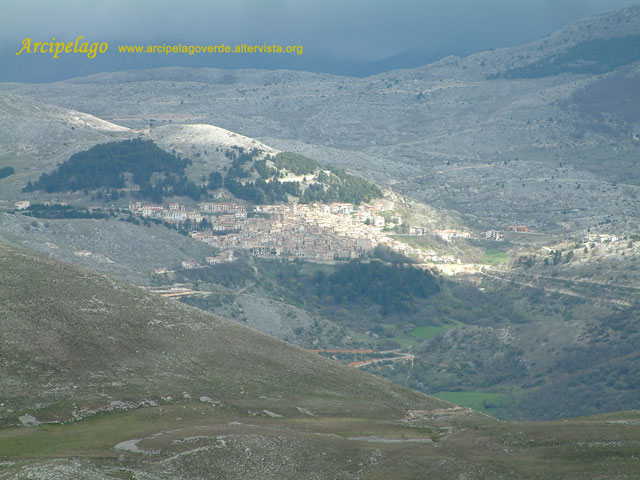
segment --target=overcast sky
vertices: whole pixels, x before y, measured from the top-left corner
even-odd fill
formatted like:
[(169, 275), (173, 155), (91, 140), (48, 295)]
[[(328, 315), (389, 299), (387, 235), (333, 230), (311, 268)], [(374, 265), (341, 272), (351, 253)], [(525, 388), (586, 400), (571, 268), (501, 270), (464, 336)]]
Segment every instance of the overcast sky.
[(107, 41), (111, 46), (118, 42), (157, 42), (256, 43), (303, 44), (305, 56), (317, 56), (339, 61), (375, 61), (402, 51), (415, 48), (439, 58), (451, 54), (464, 55), (488, 49), (522, 44), (539, 38), (555, 31), (576, 19), (628, 6), (640, 4), (640, 0), (325, 0), (179, 0), (106, 0), (102, 1), (76, 0), (0, 0), (0, 37), (2, 56), (17, 52), (24, 37), (47, 41), (53, 36), (59, 40), (70, 41), (80, 34), (92, 41)]

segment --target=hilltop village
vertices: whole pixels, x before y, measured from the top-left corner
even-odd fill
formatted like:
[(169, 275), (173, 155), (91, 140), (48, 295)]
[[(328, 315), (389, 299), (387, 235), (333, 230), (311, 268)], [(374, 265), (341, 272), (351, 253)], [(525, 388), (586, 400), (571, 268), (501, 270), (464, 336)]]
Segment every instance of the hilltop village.
[[(332, 262), (357, 258), (380, 245), (424, 263), (435, 264), (461, 264), (460, 260), (450, 255), (441, 255), (432, 250), (417, 249), (390, 236), (388, 230), (403, 223), (400, 215), (386, 215), (392, 221), (388, 223), (382, 213), (392, 210), (392, 202), (381, 200), (373, 203), (357, 206), (349, 203), (270, 205), (257, 205), (249, 210), (245, 205), (234, 203), (200, 203), (197, 210), (189, 210), (183, 205), (173, 203), (167, 208), (156, 205), (146, 205), (141, 202), (131, 203), (128, 208), (134, 215), (190, 227), (190, 237), (214, 247), (222, 253), (215, 257), (207, 257), (208, 264), (233, 259), (233, 251), (241, 250), (256, 256), (269, 257), (279, 257), (290, 260), (298, 258), (316, 262)], [(448, 231), (442, 235), (468, 238), (470, 234), (463, 232)], [(182, 268), (196, 268), (201, 265), (195, 261), (184, 261)]]
[[(346, 202), (317, 203), (253, 204), (224, 199), (186, 204), (176, 202), (163, 205), (133, 201), (123, 208), (99, 206), (75, 207), (63, 202), (47, 202), (32, 205), (30, 201), (15, 201), (15, 211), (39, 218), (90, 218), (97, 219), (113, 217), (126, 221), (162, 224), (211, 247), (210, 255), (184, 260), (155, 269), (153, 273), (160, 274), (180, 269), (192, 269), (218, 263), (232, 262), (242, 255), (291, 261), (298, 259), (311, 262), (333, 264), (361, 258), (380, 246), (409, 258), (415, 266), (437, 270), (446, 275), (487, 273), (482, 270), (508, 261), (508, 255), (495, 249), (482, 257), (474, 257), (460, 240), (476, 240), (481, 255), (492, 244), (506, 243), (520, 246), (520, 252), (513, 262), (530, 266), (538, 260), (546, 265), (557, 265), (561, 257), (565, 263), (573, 258), (577, 261), (588, 253), (609, 256), (628, 248), (629, 238), (602, 232), (588, 232), (581, 237), (560, 238), (534, 231), (527, 225), (512, 225), (500, 230), (477, 232), (447, 228), (445, 221), (436, 223), (419, 215), (405, 199), (389, 191), (380, 199), (358, 205)], [(89, 250), (79, 250), (73, 253), (78, 256), (92, 255)], [(608, 248), (596, 249), (596, 244), (602, 244)]]

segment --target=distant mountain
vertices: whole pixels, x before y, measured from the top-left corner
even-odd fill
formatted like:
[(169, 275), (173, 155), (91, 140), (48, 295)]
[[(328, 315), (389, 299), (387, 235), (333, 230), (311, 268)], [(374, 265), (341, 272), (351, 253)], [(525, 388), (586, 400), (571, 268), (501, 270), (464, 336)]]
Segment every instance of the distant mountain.
[[(636, 238), (640, 217), (640, 116), (640, 63), (630, 47), (640, 31), (640, 6), (579, 21), (548, 37), (523, 46), (480, 53), (465, 58), (449, 57), (415, 69), (388, 72), (361, 79), (294, 71), (167, 68), (99, 74), (52, 84), (2, 84), (0, 90), (3, 99), (0, 168), (13, 167), (16, 173), (0, 180), (1, 205), (12, 208), (15, 199), (25, 199), (16, 190), (78, 151), (100, 143), (140, 136), (154, 139), (162, 148), (193, 160), (186, 173), (202, 183), (211, 171), (233, 165), (224, 152), (235, 144), (272, 152), (293, 151), (335, 167), (342, 167), (444, 211), (453, 211), (478, 231), (506, 229), (509, 225), (528, 225), (535, 239), (551, 233), (576, 246), (589, 230)], [(636, 387), (624, 365), (638, 363), (632, 352), (622, 362), (606, 359), (618, 348), (633, 352), (636, 343), (633, 316), (620, 320), (616, 333), (630, 340), (613, 343), (608, 329), (587, 331), (585, 325), (606, 325), (619, 317), (552, 293), (544, 304), (535, 299), (539, 290), (514, 287), (516, 301), (524, 294), (559, 317), (550, 323), (548, 311), (539, 312), (545, 319), (525, 328), (513, 345), (503, 342), (516, 317), (509, 317), (500, 328), (482, 326), (474, 341), (479, 353), (460, 365), (458, 352), (468, 352), (472, 337), (464, 333), (447, 337), (439, 343), (440, 353), (426, 344), (423, 353), (432, 363), (414, 365), (440, 377), (438, 385), (478, 387), (512, 376), (514, 382), (539, 373), (551, 381), (547, 384), (534, 377), (523, 387), (557, 408), (532, 407), (514, 413), (545, 418), (634, 406)], [(149, 270), (208, 254), (203, 246), (158, 229), (90, 220), (39, 222), (21, 215), (1, 214), (0, 235), (7, 241), (143, 283), (149, 282)], [(605, 253), (620, 260), (613, 266), (587, 256), (578, 279), (632, 283), (635, 260), (629, 248)], [(558, 362), (553, 376), (541, 367), (524, 370), (528, 359)], [(575, 346), (577, 324), (591, 336), (594, 347)], [(277, 314), (282, 298), (269, 299), (271, 318), (294, 317), (292, 310)], [(262, 316), (267, 301), (253, 298), (249, 315)], [(599, 395), (575, 386), (576, 379), (602, 386)], [(577, 392), (569, 402), (558, 402), (562, 391)], [(494, 357), (495, 349), (483, 347), (493, 341), (505, 355)], [(441, 358), (450, 361), (451, 369), (440, 373)], [(410, 376), (399, 369), (391, 373), (405, 382)], [(551, 347), (538, 342), (542, 337), (556, 341)], [(77, 202), (82, 194), (61, 199)], [(550, 305), (561, 302), (568, 304), (557, 310)], [(526, 74), (531, 68), (545, 75)], [(87, 121), (81, 124), (71, 120), (77, 117)], [(531, 341), (539, 345), (529, 352)]]
[(357, 77), (362, 77), (400, 68), (413, 68), (441, 58), (414, 48), (374, 62), (363, 60), (332, 58), (326, 55), (306, 52), (301, 56), (276, 56), (272, 55), (258, 56), (245, 55), (199, 56), (131, 55), (124, 55), (114, 51), (97, 57), (88, 62), (84, 56), (62, 56), (54, 60), (47, 56), (29, 57), (15, 55), (15, 49), (0, 49), (0, 56), (3, 60), (0, 69), (0, 82), (25, 82), (34, 83), (53, 82), (106, 72), (116, 72), (133, 69), (140, 70), (174, 67), (231, 69), (250, 69), (279, 70), (283, 69)]
[(1, 196), (4, 200), (17, 199), (21, 188), (30, 180), (37, 178), (40, 174), (51, 168), (74, 153), (99, 143), (121, 138), (130, 138), (133, 134), (129, 129), (81, 112), (31, 100), (25, 97), (0, 92), (0, 167), (13, 167), (16, 174), (2, 181)]
[[(417, 68), (385, 72), (362, 79), (284, 70), (235, 70), (168, 68), (99, 74), (54, 84), (29, 85), (7, 84), (0, 87), (5, 91), (79, 110), (134, 129), (187, 123), (215, 125), (259, 140), (278, 150), (296, 152), (325, 163), (358, 171), (361, 175), (442, 209), (455, 210), (476, 228), (489, 229), (512, 224), (529, 224), (539, 231), (558, 232), (596, 228), (606, 221), (627, 232), (638, 219), (640, 174), (637, 165), (640, 136), (639, 97), (640, 61), (635, 60), (634, 39), (640, 35), (640, 6), (577, 21), (556, 33), (526, 45), (479, 53), (463, 58), (451, 56)], [(538, 74), (522, 75), (531, 68)]]
[[(363, 66), (359, 68), (360, 76), (364, 77), (394, 70), (406, 69), (410, 69), (429, 64), (437, 61), (447, 55), (440, 55), (432, 52), (428, 52), (419, 48), (411, 48)], [(449, 52), (450, 56), (454, 52)]]
[(2, 132), (0, 137), (1, 145), (0, 155), (18, 155), (24, 153), (35, 155), (43, 155), (51, 147), (57, 148), (61, 145), (76, 142), (86, 142), (95, 139), (106, 139), (129, 133), (129, 129), (98, 118), (92, 115), (40, 102), (35, 102), (28, 98), (0, 92), (0, 128)]

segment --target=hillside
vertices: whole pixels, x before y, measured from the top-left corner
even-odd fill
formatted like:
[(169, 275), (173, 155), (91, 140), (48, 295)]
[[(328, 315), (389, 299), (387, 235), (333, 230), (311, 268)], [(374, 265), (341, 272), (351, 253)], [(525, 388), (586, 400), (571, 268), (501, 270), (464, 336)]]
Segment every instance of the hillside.
[(157, 143), (163, 149), (191, 159), (193, 163), (192, 169), (194, 173), (208, 174), (212, 169), (218, 171), (230, 166), (230, 160), (224, 156), (224, 152), (234, 147), (240, 147), (247, 151), (257, 149), (270, 155), (277, 155), (279, 151), (257, 140), (217, 126), (205, 124), (172, 124), (155, 127), (148, 130), (149, 137)]
[(6, 205), (5, 201), (17, 198), (22, 187), (30, 180), (34, 180), (44, 171), (53, 167), (75, 153), (100, 143), (112, 140), (129, 138), (132, 134), (130, 129), (111, 123), (88, 114), (51, 105), (45, 102), (35, 102), (27, 98), (0, 92), (0, 168), (12, 167), (16, 174), (1, 179), (0, 188), (2, 194), (0, 205)]
[[(516, 291), (490, 282), (484, 295), (464, 281), (452, 283), (439, 294), (426, 299), (404, 299), (401, 293), (392, 297), (406, 303), (407, 309), (382, 310), (380, 304), (352, 293), (346, 299), (313, 282), (311, 275), (275, 264), (276, 268), (265, 263), (250, 269), (245, 283), (235, 285), (233, 268), (217, 277), (219, 271), (211, 268), (213, 279), (190, 277), (180, 280), (191, 287), (211, 289), (216, 293), (208, 297), (191, 297), (190, 303), (308, 348), (319, 345), (328, 348), (412, 347), (426, 340), (426, 344), (411, 351), (418, 358), (410, 372), (401, 365), (368, 370), (430, 394), (457, 389), (505, 395), (514, 402), (490, 411), (502, 418), (553, 418), (571, 416), (573, 411), (583, 414), (637, 407), (634, 399), (637, 388), (621, 370), (608, 365), (606, 372), (598, 373), (599, 364), (582, 371), (566, 368), (565, 349), (590, 352), (572, 338), (571, 331), (585, 332), (594, 326), (605, 324), (612, 312), (596, 300), (597, 308), (555, 295), (544, 297), (526, 287)], [(53, 199), (77, 206), (64, 208), (85, 218), (1, 214), (0, 237), (6, 242), (91, 268), (140, 285), (151, 285), (154, 270), (195, 258), (202, 260), (211, 255), (211, 247), (159, 225), (137, 225), (100, 213), (89, 214), (82, 208), (96, 203), (82, 192), (48, 194), (40, 191), (21, 193), (18, 198), (41, 202)], [(142, 133), (141, 138), (156, 138), (165, 150), (194, 159), (184, 170), (199, 185), (215, 169), (225, 175), (243, 157), (241, 181), (263, 179), (293, 180), (313, 182), (341, 169), (322, 165), (298, 154), (282, 153), (252, 139), (212, 126), (164, 125)], [(616, 271), (634, 271), (633, 250), (613, 264), (587, 261), (582, 269), (599, 268), (604, 281)], [(553, 396), (573, 391), (571, 384), (577, 378), (591, 378), (589, 385), (570, 398), (581, 399), (566, 408)], [(430, 209), (428, 214), (415, 221), (428, 223), (437, 228), (449, 213)], [(562, 264), (554, 274), (580, 277), (582, 273), (574, 270), (574, 263)], [(484, 249), (464, 244), (452, 246), (457, 256)], [(10, 206), (15, 198), (11, 189), (1, 189), (0, 196)], [(604, 342), (607, 336), (599, 335), (600, 350), (615, 354)], [(31, 179), (38, 180), (37, 159), (32, 159)], [(440, 251), (437, 242), (416, 238), (407, 241), (421, 241)], [(17, 123), (29, 122), (35, 115), (25, 113)], [(131, 195), (115, 201), (125, 209)], [(503, 338), (505, 331), (516, 337), (507, 345)], [(413, 221), (410, 209), (402, 212), (405, 221)], [(437, 348), (431, 347), (432, 337), (441, 334)], [(386, 298), (387, 308), (395, 303), (377, 292), (378, 301)], [(541, 339), (553, 338), (553, 346), (543, 346)], [(601, 222), (598, 228), (604, 232), (613, 224)], [(594, 205), (609, 210), (610, 205), (594, 200)], [(0, 182), (14, 182), (15, 173)], [(248, 158), (251, 151), (260, 151), (259, 156)], [(65, 120), (51, 120), (50, 128)], [(595, 200), (602, 192), (589, 191)], [(558, 282), (545, 280), (551, 289)], [(595, 394), (596, 387), (607, 399)], [(633, 326), (629, 325), (626, 333), (633, 333)], [(624, 348), (634, 346), (632, 338)], [(519, 278), (512, 271), (508, 278)], [(488, 364), (492, 373), (483, 371)], [(322, 267), (329, 274), (334, 269)], [(345, 291), (352, 287), (346, 282)]]
[[(308, 348), (404, 346), (416, 359), (412, 364), (367, 369), (427, 393), (503, 395), (513, 403), (486, 410), (503, 418), (554, 418), (637, 407), (638, 389), (629, 366), (638, 360), (630, 354), (637, 346), (635, 316), (638, 246), (631, 246), (640, 229), (639, 147), (639, 65), (636, 54), (640, 8), (635, 7), (579, 21), (537, 42), (359, 79), (298, 72), (172, 68), (103, 74), (52, 84), (0, 84), (0, 208), (0, 240), (148, 287), (156, 278), (152, 270), (177, 267), (192, 258), (202, 263), (217, 251), (161, 224), (108, 214), (110, 207), (125, 209), (136, 196), (133, 171), (122, 172), (131, 190), (118, 192), (19, 192), (28, 183), (50, 173), (75, 154), (103, 145), (133, 138), (152, 140), (164, 151), (191, 161), (183, 170), (188, 182), (217, 202), (236, 202), (229, 188), (244, 202), (325, 202), (348, 199), (337, 186), (353, 186), (359, 200), (377, 193), (347, 171), (394, 190), (408, 204), (384, 215), (401, 214), (404, 224), (386, 230), (385, 235), (474, 264), (492, 264), (475, 277), (453, 280), (435, 296), (407, 299), (391, 288), (407, 309), (382, 310), (394, 300), (346, 281), (332, 286), (313, 281), (318, 270), (332, 276), (341, 265), (284, 265), (246, 262), (237, 271), (229, 264), (176, 274), (182, 288), (212, 289), (188, 298), (193, 304)], [(531, 232), (500, 243), (483, 240), (485, 230), (504, 231), (510, 225), (527, 225)], [(479, 240), (439, 243), (432, 231), (446, 227), (469, 231)], [(593, 233), (618, 234), (620, 240), (593, 249), (582, 241)], [(68, 203), (61, 207), (37, 207), (12, 214), (15, 201)], [(164, 198), (196, 210), (195, 199), (184, 195)], [(427, 227), (425, 235), (408, 235), (411, 226)], [(550, 253), (562, 241), (561, 263)], [(592, 359), (577, 368), (575, 358)], [(165, 173), (153, 172), (154, 182)], [(607, 331), (609, 321), (619, 326)], [(107, 212), (89, 210), (97, 205)]]
[[(569, 229), (587, 229), (611, 215), (617, 220), (616, 228), (627, 232), (638, 222), (639, 196), (637, 169), (639, 119), (637, 113), (638, 61), (624, 53), (631, 51), (621, 39), (640, 36), (640, 7), (634, 7), (578, 21), (548, 37), (525, 45), (480, 53), (464, 58), (451, 57), (416, 69), (392, 71), (362, 79), (298, 72), (247, 70), (231, 72), (213, 69), (164, 68), (156, 70), (102, 74), (49, 85), (3, 85), (3, 90), (87, 112), (128, 127), (147, 127), (151, 118), (156, 128), (177, 123), (213, 124), (258, 139), (276, 149), (297, 152), (320, 161), (353, 170), (439, 208), (455, 210), (470, 224), (486, 229), (504, 225), (526, 223), (546, 231), (563, 232)], [(503, 75), (511, 69), (529, 68), (533, 65), (565, 65), (537, 78), (507, 78)], [(613, 64), (590, 71), (566, 70), (566, 65), (601, 65), (602, 50), (611, 58), (625, 57)], [(105, 101), (94, 102), (96, 90)], [(232, 81), (219, 81), (226, 74)], [(145, 99), (135, 104), (128, 99)]]
[[(221, 399), (239, 394), (241, 390), (252, 396), (264, 393), (282, 395), (291, 389), (309, 396), (350, 396), (364, 391), (371, 406), (412, 405), (422, 408), (442, 406), (439, 402), (369, 376), (365, 376), (229, 321), (150, 294), (142, 290), (57, 261), (2, 245), (1, 285), (3, 378), (6, 382), (2, 423), (16, 423), (15, 415), (8, 415), (7, 409), (42, 409), (43, 420), (70, 419), (69, 393), (73, 392), (74, 402), (104, 403), (108, 397), (115, 400), (158, 399), (163, 396), (175, 396), (186, 390), (197, 396), (213, 393)], [(289, 372), (286, 377), (276, 381), (282, 371)], [(321, 375), (325, 380), (319, 381), (314, 375)]]
[(274, 156), (264, 156), (263, 152), (257, 149), (246, 152), (241, 149), (226, 150), (225, 155), (232, 159), (231, 166), (224, 177), (223, 186), (236, 197), (257, 204), (287, 203), (292, 197), (305, 204), (318, 203), (345, 202), (357, 205), (383, 196), (380, 189), (363, 178), (348, 174), (342, 169), (325, 165), (299, 154), (288, 152), (281, 152)]
[[(637, 288), (621, 274), (617, 284), (577, 275), (571, 264), (535, 268), (485, 269), (484, 274), (469, 278), (434, 277), (427, 271), (369, 260), (333, 265), (256, 259), (181, 271), (153, 280), (158, 285), (188, 285), (201, 291), (202, 295), (182, 297), (185, 303), (243, 322), (310, 349), (328, 349), (323, 354), (354, 366), (356, 362), (372, 361), (358, 368), (432, 395), (456, 393), (463, 403), (465, 398), (495, 397), (500, 400), (469, 404), (502, 419), (545, 420), (637, 408), (640, 389), (633, 366), (638, 360)], [(628, 261), (612, 266), (601, 265), (604, 272), (632, 270), (638, 260), (627, 251)]]
[[(114, 189), (123, 189), (126, 184), (125, 175), (131, 174), (133, 183), (139, 186), (150, 185), (152, 175), (158, 173), (163, 174), (171, 179), (174, 189), (178, 180), (175, 175), (184, 176), (184, 171), (189, 162), (166, 152), (150, 141), (137, 138), (135, 139), (96, 145), (88, 150), (73, 155), (59, 166), (53, 173), (41, 175), (36, 183), (29, 182), (23, 191), (44, 190), (49, 193), (90, 189), (94, 190), (104, 187)], [(185, 185), (179, 184), (183, 189)]]
[[(342, 169), (322, 164), (305, 156), (288, 152), (276, 152), (272, 149), (240, 135), (237, 143), (232, 142), (238, 135), (212, 126), (200, 125), (197, 131), (205, 130), (203, 135), (185, 135), (191, 142), (190, 154), (195, 158), (202, 157), (199, 149), (208, 145), (214, 158), (223, 156), (226, 160), (222, 167), (211, 160), (207, 148), (203, 149), (205, 159), (189, 170), (190, 182), (186, 169), (194, 163), (191, 159), (176, 156), (175, 143), (169, 143), (171, 154), (143, 135), (133, 139), (99, 144), (74, 154), (49, 173), (43, 173), (35, 180), (30, 180), (22, 189), (22, 193), (43, 191), (49, 194), (65, 192), (73, 194), (79, 191), (98, 199), (108, 198), (113, 202), (124, 196), (150, 200), (160, 204), (164, 197), (188, 197), (194, 201), (209, 198), (209, 192), (224, 187), (228, 193), (239, 199), (258, 204), (288, 203), (292, 200), (307, 203), (349, 202), (355, 204), (381, 197), (382, 193), (375, 185)], [(174, 134), (185, 141), (181, 130), (192, 130), (186, 126), (177, 126), (177, 130), (173, 128)], [(5, 177), (15, 173), (8, 166)], [(244, 147), (248, 144), (256, 145), (248, 149)]]
[[(3, 245), (0, 249), (0, 297), (2, 393), (0, 444), (2, 478), (212, 478), (377, 478), (421, 476), (487, 478), (595, 478), (626, 478), (635, 468), (634, 456), (640, 437), (636, 412), (547, 424), (505, 424), (355, 371), (241, 326), (73, 266)], [(602, 453), (617, 458), (613, 467), (602, 460)], [(11, 427), (19, 422), (32, 426)]]

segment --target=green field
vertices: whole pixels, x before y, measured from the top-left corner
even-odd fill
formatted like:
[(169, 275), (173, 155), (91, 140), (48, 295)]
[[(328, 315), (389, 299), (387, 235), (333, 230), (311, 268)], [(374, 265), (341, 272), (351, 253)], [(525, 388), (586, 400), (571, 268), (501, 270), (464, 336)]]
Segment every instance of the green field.
[(419, 340), (424, 340), (433, 338), (439, 334), (452, 329), (456, 327), (456, 325), (450, 324), (444, 324), (446, 325), (434, 326), (420, 326), (416, 328), (409, 334)]
[(443, 391), (431, 395), (437, 398), (462, 406), (467, 407), (482, 413), (493, 415), (498, 408), (504, 406), (508, 403), (509, 399), (506, 395), (499, 393), (477, 392), (452, 392)]
[[(414, 330), (407, 334), (401, 334), (390, 337), (390, 339), (399, 343), (403, 349), (405, 348), (416, 345), (422, 341), (434, 338), (439, 334), (456, 327), (454, 324), (444, 324), (446, 325), (434, 326), (420, 326), (415, 328)], [(395, 325), (389, 324), (382, 324), (383, 326), (387, 326), (391, 328), (395, 328)]]
[(508, 257), (508, 253), (504, 252), (494, 249), (487, 249), (484, 254), (481, 261), (483, 264), (494, 265), (494, 266), (501, 265), (507, 262)]
[(153, 442), (155, 448), (165, 450), (174, 448), (171, 439), (184, 438), (207, 431), (225, 431), (237, 433), (230, 422), (239, 420), (243, 422), (251, 421), (254, 432), (281, 435), (277, 429), (285, 428), (289, 432), (297, 431), (296, 435), (331, 429), (332, 434), (341, 437), (366, 436), (383, 436), (387, 438), (403, 438), (408, 435), (414, 438), (438, 438), (428, 429), (409, 428), (385, 420), (354, 418), (300, 418), (274, 419), (262, 416), (258, 417), (245, 413), (239, 413), (235, 408), (221, 407), (215, 408), (197, 401), (180, 404), (166, 404), (161, 407), (140, 408), (131, 410), (105, 413), (66, 424), (42, 425), (32, 428), (15, 427), (0, 429), (0, 455), (15, 458), (54, 457), (72, 456), (110, 458), (123, 454), (112, 447), (123, 441), (138, 438), (146, 438), (145, 442)]
[(418, 344), (419, 342), (417, 339), (406, 335), (398, 335), (396, 336), (390, 337), (389, 339), (399, 343), (402, 349), (403, 348), (407, 348)]

